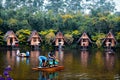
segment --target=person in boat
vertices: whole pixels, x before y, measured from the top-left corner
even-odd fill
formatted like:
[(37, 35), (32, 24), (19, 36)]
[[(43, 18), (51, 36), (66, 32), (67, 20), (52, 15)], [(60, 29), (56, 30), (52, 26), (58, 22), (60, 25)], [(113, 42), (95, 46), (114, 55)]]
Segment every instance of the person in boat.
[(47, 63), (47, 57), (44, 56), (40, 56), (38, 57), (39, 61), (39, 67), (46, 67)]
[(51, 50), (48, 54), (48, 62), (50, 66), (50, 67), (55, 66), (57, 66), (58, 62), (55, 56)]
[(30, 56), (30, 54), (28, 50), (26, 53), (26, 56)]
[(18, 55), (16, 56), (26, 56), (26, 54), (24, 53), (20, 53), (20, 50), (18, 49), (16, 54)]
[(19, 55), (20, 55), (20, 50), (18, 49), (16, 54)]

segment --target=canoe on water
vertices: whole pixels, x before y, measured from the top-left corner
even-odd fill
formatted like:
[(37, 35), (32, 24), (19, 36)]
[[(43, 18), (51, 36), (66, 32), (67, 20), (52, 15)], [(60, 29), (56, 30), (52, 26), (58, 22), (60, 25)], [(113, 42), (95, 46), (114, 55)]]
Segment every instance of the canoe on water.
[(37, 67), (36, 68), (32, 68), (32, 70), (36, 70), (48, 72), (54, 72), (59, 71), (64, 69), (64, 66), (56, 66), (54, 67), (45, 67), (41, 68)]
[(28, 56), (24, 53), (20, 53), (18, 54), (17, 55), (17, 56), (22, 57), (30, 57)]

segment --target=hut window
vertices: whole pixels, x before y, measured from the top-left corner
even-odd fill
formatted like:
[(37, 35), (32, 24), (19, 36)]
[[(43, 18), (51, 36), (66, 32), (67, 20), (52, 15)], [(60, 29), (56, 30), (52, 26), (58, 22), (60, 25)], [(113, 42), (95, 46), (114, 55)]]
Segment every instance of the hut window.
[(34, 34), (37, 35), (37, 33)]
[(86, 42), (85, 38), (84, 40), (83, 38), (83, 42)]
[(112, 42), (111, 38), (110, 40), (109, 38), (108, 42)]
[(33, 42), (36, 42), (37, 41), (36, 38), (33, 38)]
[(58, 42), (61, 42), (61, 40), (60, 38)]
[(111, 34), (107, 35), (110, 37), (111, 37)]
[(10, 38), (10, 44), (12, 44), (13, 40), (12, 42), (12, 38)]

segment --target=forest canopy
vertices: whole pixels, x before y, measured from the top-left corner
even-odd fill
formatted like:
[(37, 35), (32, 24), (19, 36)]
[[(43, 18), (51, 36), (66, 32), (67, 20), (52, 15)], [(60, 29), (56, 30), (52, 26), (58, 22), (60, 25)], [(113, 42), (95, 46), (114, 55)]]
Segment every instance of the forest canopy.
[[(1, 0), (0, 3), (0, 44), (3, 44), (3, 39), (2, 39), (4, 35), (7, 31), (12, 30), (16, 33), (19, 33), (20, 34), (17, 36), (22, 35), (21, 33), (23, 33), (27, 30), (32, 31), (32, 30), (36, 30), (40, 33), (49, 31), (51, 29), (58, 31), (62, 31), (65, 34), (73, 37), (74, 38), (73, 42), (79, 38), (82, 32), (83, 34), (84, 30), (86, 32), (91, 36), (92, 40), (96, 41), (94, 38), (94, 36), (101, 36), (98, 34), (107, 34), (111, 29), (118, 42), (120, 41), (120, 12), (116, 12), (115, 5), (115, 3), (111, 0)], [(54, 33), (48, 33), (50, 35)], [(25, 35), (25, 39), (26, 37), (28, 35)], [(47, 35), (48, 34), (44, 35), (47, 36)]]

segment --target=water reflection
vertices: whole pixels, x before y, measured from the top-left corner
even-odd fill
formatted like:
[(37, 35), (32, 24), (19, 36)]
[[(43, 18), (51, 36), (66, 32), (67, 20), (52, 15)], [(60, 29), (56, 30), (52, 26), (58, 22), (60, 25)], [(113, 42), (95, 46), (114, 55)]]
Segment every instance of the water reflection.
[(115, 54), (109, 54), (107, 51), (105, 54), (105, 65), (106, 69), (110, 71), (111, 70), (114, 68), (115, 62)]
[[(5, 65), (11, 65), (12, 69), (13, 69), (11, 72), (11, 76), (12, 76), (14, 80), (25, 80), (23, 79), (35, 80), (36, 78), (40, 80), (44, 79), (47, 80), (54, 80), (52, 79), (59, 80), (79, 80), (89, 78), (95, 80), (101, 80), (106, 79), (111, 80), (118, 78), (119, 78), (120, 73), (120, 57), (119, 52), (116, 53), (112, 55), (108, 53), (104, 53), (103, 55), (103, 52), (99, 50), (96, 53), (94, 49), (93, 52), (89, 51), (67, 50), (59, 50), (55, 51), (55, 54), (58, 59), (59, 59), (60, 63), (60, 64), (64, 65), (65, 69), (63, 71), (55, 73), (46, 73), (38, 71), (34, 71), (30, 69), (39, 65), (38, 56), (43, 54), (44, 55), (48, 55), (48, 51), (30, 51), (30, 56), (29, 58), (25, 58), (17, 57), (16, 54), (16, 50), (8, 50), (3, 52), (5, 52), (5, 54), (1, 54), (0, 58), (1, 60), (0, 70), (0, 74), (2, 74)], [(30, 76), (30, 75), (34, 75), (35, 76)], [(29, 77), (26, 77), (27, 76)]]
[(38, 80), (56, 80), (57, 79), (58, 80), (58, 72), (51, 73), (45, 72), (39, 72), (39, 76)]
[(57, 51), (56, 49), (55, 54), (56, 58), (59, 60), (59, 64), (62, 65), (63, 65), (64, 53), (64, 51), (60, 50)]
[(87, 67), (88, 62), (89, 52), (85, 50), (82, 50), (81, 53), (81, 62), (82, 66)]
[(31, 51), (30, 53), (30, 57), (29, 58), (23, 57), (18, 57), (16, 54), (16, 50), (7, 50), (6, 57), (8, 64), (10, 64), (12, 66), (19, 65), (21, 61), (22, 62), (24, 62), (24, 63), (29, 64), (32, 63), (30, 64), (34, 66), (38, 65), (38, 56), (40, 55), (40, 51)]
[(27, 64), (28, 66), (30, 63), (30, 58), (24, 57), (22, 57), (16, 56), (17, 65), (19, 65), (20, 62), (23, 62)]
[(14, 50), (9, 51), (11, 50), (7, 50), (6, 58), (9, 65), (14, 66), (16, 62), (16, 57), (15, 59), (16, 55), (16, 51)]
[(39, 54), (40, 56), (40, 51), (38, 50), (33, 50), (35, 51), (30, 51), (30, 57), (34, 58), (38, 58)]
[(31, 58), (30, 62), (32, 66), (38, 66), (39, 65), (38, 62), (39, 64), (38, 56), (40, 55), (40, 51), (38, 50), (33, 50), (35, 51), (31, 51), (30, 54), (30, 58)]
[(30, 64), (30, 58), (26, 58), (26, 64)]
[(93, 56), (92, 60), (93, 58), (94, 60), (93, 61), (96, 66), (97, 69), (103, 69), (104, 65), (103, 54), (99, 49), (95, 54), (95, 55), (95, 60)]

